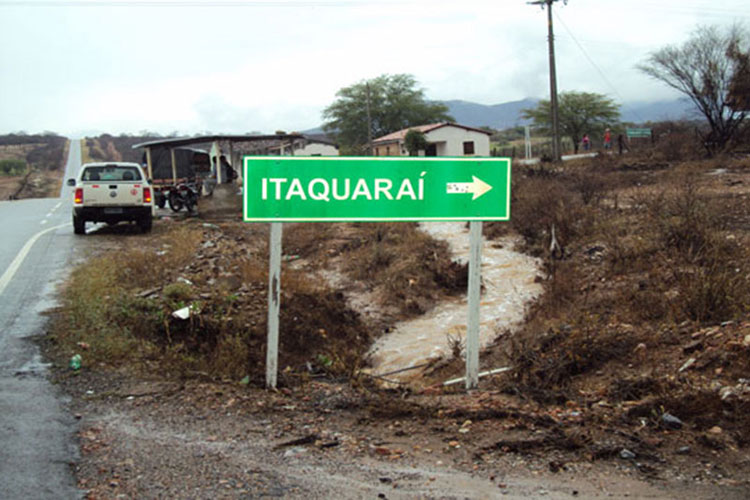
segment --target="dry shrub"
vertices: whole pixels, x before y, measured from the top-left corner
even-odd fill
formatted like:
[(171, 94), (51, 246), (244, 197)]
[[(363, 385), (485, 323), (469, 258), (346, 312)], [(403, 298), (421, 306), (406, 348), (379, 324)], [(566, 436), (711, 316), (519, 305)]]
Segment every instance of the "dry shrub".
[(280, 366), (289, 366), (297, 370), (307, 370), (307, 363), (315, 364), (315, 369), (337, 375), (351, 375), (362, 366), (364, 355), (371, 342), (367, 329), (356, 312), (348, 308), (341, 294), (319, 288), (306, 291), (298, 291), (288, 296), (282, 303), (280, 323), (283, 334), (280, 339)]
[(572, 188), (579, 194), (584, 205), (589, 205), (590, 203), (597, 204), (603, 199), (607, 192), (607, 178), (601, 173), (591, 168), (586, 170), (579, 170), (572, 175)]
[(648, 396), (656, 394), (663, 394), (667, 387), (674, 389), (674, 383), (669, 383), (667, 380), (646, 376), (618, 378), (607, 388), (607, 396), (610, 401), (630, 401), (639, 400)]
[(649, 210), (662, 247), (662, 258), (656, 261), (668, 271), (669, 281), (673, 283), (678, 295), (673, 305), (678, 320), (688, 319), (700, 322), (711, 322), (728, 320), (742, 312), (750, 299), (750, 284), (747, 278), (749, 271), (747, 249), (733, 240), (728, 240), (724, 232), (720, 209), (701, 193), (693, 176), (689, 175), (680, 180), (676, 190), (671, 194), (655, 198)]
[[(693, 429), (699, 431), (705, 431), (717, 425), (725, 429), (732, 429), (731, 433), (740, 446), (747, 446), (750, 442), (750, 403), (747, 399), (731, 398), (723, 401), (717, 391), (694, 389), (678, 391), (671, 382), (660, 391), (653, 393), (655, 397), (649, 399), (643, 403), (630, 409), (627, 414), (627, 418), (634, 420), (644, 417), (648, 418), (653, 426), (659, 426), (659, 418), (663, 413), (667, 412), (679, 418)], [(711, 445), (710, 441), (702, 444)]]
[(525, 177), (517, 182), (512, 193), (511, 223), (513, 227), (524, 239), (529, 252), (538, 255), (545, 253), (550, 246), (551, 229), (554, 224), (557, 241), (564, 247), (577, 237), (586, 232), (591, 223), (589, 215), (584, 209), (583, 204), (573, 190), (570, 178), (558, 175)]
[(718, 216), (701, 193), (694, 177), (688, 175), (678, 186), (674, 192), (668, 195), (656, 198), (649, 212), (656, 217), (655, 222), (661, 234), (663, 245), (669, 249), (675, 249), (688, 259), (696, 257), (714, 244), (714, 240), (718, 237), (717, 232)]
[(569, 390), (574, 377), (595, 371), (611, 360), (623, 358), (630, 354), (639, 341), (638, 336), (631, 331), (605, 326), (600, 327), (596, 318), (580, 317), (578, 325), (563, 325), (536, 336), (527, 335), (514, 339), (509, 356), (515, 359), (513, 376), (504, 389), (521, 393), (542, 402), (563, 402), (574, 397)]
[(725, 255), (718, 254), (714, 260), (710, 260), (710, 256), (706, 254), (706, 261), (703, 265), (674, 268), (673, 273), (679, 293), (677, 306), (684, 317), (701, 323), (714, 323), (731, 319), (744, 312), (750, 296), (750, 286), (747, 275), (747, 265), (743, 262), (740, 268), (725, 260)]
[(242, 281), (246, 283), (266, 283), (268, 280), (268, 263), (263, 259), (254, 259), (244, 255), (237, 258), (238, 273)]
[(487, 239), (492, 240), (500, 238), (509, 234), (512, 227), (512, 224), (508, 221), (488, 221), (483, 224), (483, 236)]
[(658, 273), (654, 272), (651, 277), (643, 280), (638, 284), (638, 288), (624, 297), (623, 303), (632, 313), (632, 321), (637, 323), (646, 322), (655, 322), (668, 319), (670, 317), (671, 307), (665, 288)]
[(429, 235), (419, 230), (415, 223), (396, 223), (374, 224), (352, 224), (352, 235), (340, 251), (347, 256), (343, 269), (352, 279), (368, 283), (371, 287), (380, 291), (385, 304), (395, 306), (406, 315), (425, 312), (436, 299), (446, 294), (460, 293), (466, 290), (468, 275), (467, 265), (457, 263), (451, 260), (447, 243), (435, 240)]
[(667, 161), (681, 161), (702, 156), (706, 153), (701, 146), (699, 140), (694, 132), (673, 132), (660, 137), (656, 144), (654, 150), (656, 158)]
[(290, 255), (298, 255), (302, 257), (310, 257), (323, 258), (321, 251), (327, 247), (327, 243), (336, 236), (337, 230), (337, 224), (321, 223), (299, 223), (301, 224), (286, 225), (283, 237), (283, 246), (285, 254)]
[(151, 288), (164, 282), (175, 270), (183, 267), (192, 260), (203, 236), (202, 231), (196, 227), (184, 226), (175, 226), (165, 230), (160, 227), (153, 232), (157, 235), (155, 250), (150, 243), (148, 248), (143, 248), (142, 244), (146, 236), (135, 238), (126, 242), (121, 258), (117, 258), (116, 267), (121, 286), (128, 288)]

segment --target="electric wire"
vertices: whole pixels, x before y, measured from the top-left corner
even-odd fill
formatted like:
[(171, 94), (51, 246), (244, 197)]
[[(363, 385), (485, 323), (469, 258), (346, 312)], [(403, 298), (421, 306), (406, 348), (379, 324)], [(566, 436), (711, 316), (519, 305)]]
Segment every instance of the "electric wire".
[[(562, 19), (557, 12), (553, 12), (556, 18), (563, 27), (587, 60), (605, 83), (621, 101), (623, 106), (628, 107), (625, 103), (625, 100), (616, 88), (609, 80), (604, 73), (588, 54), (581, 44), (578, 41), (566, 24)], [(644, 122), (643, 118), (634, 108), (629, 108), (633, 115), (635, 115), (640, 122)]]

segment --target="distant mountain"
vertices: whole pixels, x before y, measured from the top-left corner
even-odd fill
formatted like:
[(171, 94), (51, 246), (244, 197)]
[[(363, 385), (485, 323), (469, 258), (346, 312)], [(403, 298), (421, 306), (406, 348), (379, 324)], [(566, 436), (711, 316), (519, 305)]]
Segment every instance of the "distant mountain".
[[(449, 113), (456, 119), (457, 123), (475, 127), (488, 126), (497, 129), (504, 129), (519, 125), (525, 125), (529, 122), (521, 117), (521, 111), (526, 108), (536, 108), (539, 99), (527, 98), (522, 100), (493, 105), (487, 105), (461, 100), (442, 101), (449, 109)], [(671, 100), (651, 102), (634, 102), (621, 105), (621, 119), (626, 122), (641, 123), (651, 121), (677, 120), (695, 118), (694, 107), (691, 102), (686, 99)]]
[(696, 115), (697, 110), (694, 104), (686, 98), (651, 102), (635, 102), (623, 104), (620, 109), (621, 113), (621, 120), (626, 122), (641, 123), (650, 121), (654, 122), (661, 121), (689, 119), (700, 118)]
[(442, 101), (449, 109), (449, 114), (455, 118), (456, 122), (465, 125), (476, 127), (487, 126), (497, 129), (504, 129), (520, 125), (528, 124), (528, 120), (522, 120), (521, 115), (521, 109), (536, 107), (538, 99), (527, 98), (522, 100), (492, 105), (487, 105), (461, 100), (456, 100)]
[[(449, 114), (454, 117), (457, 123), (474, 127), (488, 126), (500, 130), (520, 125), (525, 125), (530, 122), (520, 117), (523, 109), (536, 107), (540, 99), (526, 98), (521, 100), (492, 105), (488, 105), (462, 100), (440, 101), (449, 108)], [(696, 118), (694, 105), (688, 99), (675, 99), (651, 102), (634, 102), (622, 104), (620, 108), (622, 121), (640, 124), (649, 121), (653, 122), (671, 120), (692, 119)], [(319, 127), (302, 132), (308, 134), (320, 134), (323, 130)]]

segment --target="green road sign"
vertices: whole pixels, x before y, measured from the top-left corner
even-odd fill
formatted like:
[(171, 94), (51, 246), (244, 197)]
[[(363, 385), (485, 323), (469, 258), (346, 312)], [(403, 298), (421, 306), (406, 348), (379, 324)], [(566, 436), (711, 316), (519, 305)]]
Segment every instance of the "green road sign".
[(381, 221), (454, 220), (508, 220), (510, 216), (510, 184), (511, 166), (509, 158), (386, 157), (272, 157), (244, 156), (244, 221), (249, 222)]
[(651, 128), (626, 128), (626, 134), (628, 138), (650, 138), (652, 133)]

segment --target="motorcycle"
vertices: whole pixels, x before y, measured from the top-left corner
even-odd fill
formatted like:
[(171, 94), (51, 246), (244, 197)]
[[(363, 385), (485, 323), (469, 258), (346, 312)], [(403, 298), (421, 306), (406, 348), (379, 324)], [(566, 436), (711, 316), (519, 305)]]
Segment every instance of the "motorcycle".
[(167, 197), (169, 205), (172, 211), (177, 212), (181, 210), (184, 206), (188, 213), (193, 213), (198, 200), (199, 193), (197, 187), (194, 183), (183, 183), (171, 188)]

